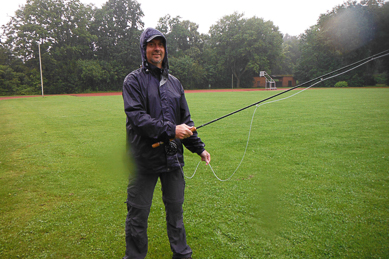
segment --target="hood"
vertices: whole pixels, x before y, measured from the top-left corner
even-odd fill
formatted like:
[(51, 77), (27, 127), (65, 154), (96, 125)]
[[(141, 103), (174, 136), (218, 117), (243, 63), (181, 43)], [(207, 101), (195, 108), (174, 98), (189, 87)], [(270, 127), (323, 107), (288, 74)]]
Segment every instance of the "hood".
[(147, 42), (157, 37), (161, 37), (163, 38), (165, 43), (164, 45), (165, 51), (165, 55), (162, 66), (164, 71), (168, 72), (169, 65), (168, 64), (168, 59), (167, 42), (165, 36), (159, 31), (153, 28), (147, 28), (147, 29), (143, 31), (140, 37), (140, 48), (142, 60), (142, 67), (147, 70), (149, 69), (149, 63), (147, 62), (146, 53), (146, 46)]

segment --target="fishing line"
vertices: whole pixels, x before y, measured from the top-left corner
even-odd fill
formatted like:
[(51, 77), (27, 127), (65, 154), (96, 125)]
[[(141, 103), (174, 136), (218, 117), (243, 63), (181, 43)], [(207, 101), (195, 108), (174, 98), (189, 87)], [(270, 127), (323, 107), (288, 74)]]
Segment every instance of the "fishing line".
[[(349, 72), (368, 63), (372, 61), (389, 55), (389, 50), (387, 50), (367, 58), (333, 71), (304, 83), (272, 96), (250, 105), (236, 111), (228, 114), (204, 124), (203, 124), (195, 129), (198, 129), (205, 126), (222, 119), (246, 109), (251, 107), (256, 106), (252, 116), (247, 140), (245, 149), (241, 160), (237, 167), (234, 171), (228, 178), (223, 180), (219, 178), (210, 164), (208, 164), (215, 177), (220, 181), (229, 181), (234, 175), (237, 171), (241, 165), (245, 157), (247, 150), (249, 142), (252, 129), (252, 126), (255, 114), (258, 108), (263, 105), (285, 100), (295, 96), (312, 87), (320, 83), (325, 81), (339, 76)], [(283, 98), (272, 101), (266, 102), (268, 100), (275, 97), (307, 84), (312, 82), (318, 79), (318, 81), (294, 94)], [(192, 179), (195, 175), (201, 162), (200, 160), (197, 165), (193, 175), (189, 177), (185, 175), (182, 169), (181, 170), (185, 178)], [(344, 71), (334, 75), (330, 75), (343, 70)]]
[[(240, 109), (208, 122), (197, 127), (196, 126), (196, 130), (215, 122), (230, 116), (244, 110), (264, 102), (293, 90), (302, 86), (305, 85), (309, 84), (317, 80), (324, 81), (340, 75), (357, 68), (358, 67), (362, 65), (372, 61), (379, 58), (389, 55), (389, 49), (377, 54), (376, 54), (372, 56), (343, 67), (333, 71), (321, 76), (315, 78), (303, 83), (284, 91), (264, 99), (258, 102), (252, 104)], [(332, 76), (324, 80), (325, 77), (335, 73), (346, 69), (354, 65), (357, 65), (356, 66), (351, 69), (341, 73), (334, 76)]]
[[(302, 86), (308, 84), (317, 80), (321, 80), (314, 84), (314, 85), (322, 81), (330, 79), (348, 72), (376, 59), (389, 55), (389, 49), (369, 57), (353, 63), (328, 73), (319, 77), (317, 77), (306, 82), (279, 93), (252, 104), (223, 116), (208, 122), (197, 127), (193, 127), (191, 131), (195, 131), (210, 124), (225, 118), (242, 111), (259, 104), (286, 93)], [(350, 69), (330, 77), (323, 79), (325, 77), (353, 66), (356, 65), (356, 66)], [(152, 145), (153, 148), (156, 148), (160, 146), (166, 144), (161, 141)]]

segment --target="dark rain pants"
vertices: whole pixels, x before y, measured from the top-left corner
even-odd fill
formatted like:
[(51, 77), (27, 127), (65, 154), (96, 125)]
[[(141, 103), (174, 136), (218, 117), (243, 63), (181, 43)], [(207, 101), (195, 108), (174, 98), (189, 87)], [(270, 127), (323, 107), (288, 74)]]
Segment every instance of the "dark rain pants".
[(185, 181), (181, 169), (164, 173), (156, 174), (138, 174), (131, 178), (128, 188), (127, 207), (128, 211), (125, 230), (126, 234), (126, 251), (124, 259), (136, 259), (145, 258), (148, 250), (147, 223), (154, 191), (158, 178), (160, 178), (162, 187), (162, 196), (165, 207), (167, 227), (167, 232), (173, 254), (173, 259), (190, 257), (192, 253), (191, 248), (187, 245), (186, 236), (183, 220), (183, 211), (182, 207), (184, 200)]

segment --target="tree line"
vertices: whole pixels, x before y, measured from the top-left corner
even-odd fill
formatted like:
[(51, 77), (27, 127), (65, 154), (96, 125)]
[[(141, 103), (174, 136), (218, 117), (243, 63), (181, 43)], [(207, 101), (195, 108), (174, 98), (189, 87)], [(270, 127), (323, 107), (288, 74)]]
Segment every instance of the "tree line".
[[(185, 89), (245, 87), (252, 87), (253, 77), (266, 70), (268, 74), (293, 74), (301, 83), (389, 48), (389, 3), (382, 0), (364, 0), (359, 2), (349, 1), (320, 16), (317, 23), (298, 36), (282, 35), (274, 23), (257, 17), (245, 18), (243, 14), (235, 13), (223, 17), (211, 27), (208, 34), (200, 34), (196, 23), (168, 15), (160, 18), (156, 27), (167, 36), (170, 72), (180, 79)], [(26, 4), (18, 9), (15, 14), (3, 28), (3, 33), (0, 45), (0, 95), (39, 94), (41, 90), (39, 59), (39, 47), (41, 52), (44, 88), (46, 94), (77, 93), (99, 91), (120, 91), (124, 77), (141, 64), (139, 45), (139, 37), (144, 28), (142, 6), (135, 0), (108, 0), (100, 9), (93, 5), (84, 5), (78, 0), (27, 0)], [(353, 86), (373, 85), (377, 83), (388, 83), (389, 58), (383, 58), (331, 81), (327, 80), (323, 86), (333, 86), (338, 81), (344, 81)]]

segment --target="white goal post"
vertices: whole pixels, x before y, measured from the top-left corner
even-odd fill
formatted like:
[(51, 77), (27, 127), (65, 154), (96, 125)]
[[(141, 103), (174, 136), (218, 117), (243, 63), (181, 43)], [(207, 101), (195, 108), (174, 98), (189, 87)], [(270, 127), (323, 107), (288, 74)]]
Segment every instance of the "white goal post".
[(267, 74), (266, 71), (260, 71), (259, 76), (261, 77), (265, 77), (266, 79), (265, 89), (273, 90), (277, 90), (276, 84), (274, 80), (270, 77), (271, 76)]

